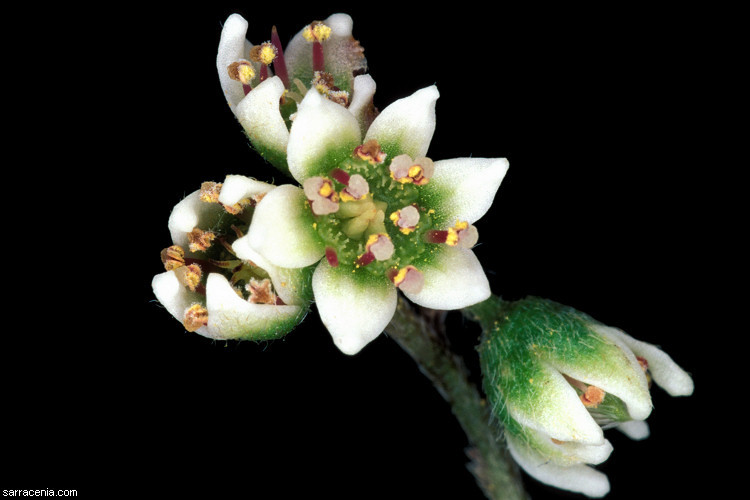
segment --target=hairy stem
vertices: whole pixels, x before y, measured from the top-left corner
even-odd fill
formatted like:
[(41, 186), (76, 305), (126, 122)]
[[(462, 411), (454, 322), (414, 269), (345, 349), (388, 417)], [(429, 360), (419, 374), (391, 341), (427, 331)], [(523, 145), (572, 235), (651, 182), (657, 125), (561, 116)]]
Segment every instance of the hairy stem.
[(472, 460), (469, 468), (489, 500), (521, 500), (526, 498), (517, 470), (502, 442), (498, 440), (497, 427), (490, 424), (490, 413), (477, 387), (469, 381), (467, 369), (462, 359), (449, 348), (444, 329), (444, 313), (410, 306), (406, 301), (400, 298), (396, 312), (386, 331), (417, 363), (424, 374), (432, 381), (436, 388), (448, 403), (467, 436), (470, 446), (467, 453)]

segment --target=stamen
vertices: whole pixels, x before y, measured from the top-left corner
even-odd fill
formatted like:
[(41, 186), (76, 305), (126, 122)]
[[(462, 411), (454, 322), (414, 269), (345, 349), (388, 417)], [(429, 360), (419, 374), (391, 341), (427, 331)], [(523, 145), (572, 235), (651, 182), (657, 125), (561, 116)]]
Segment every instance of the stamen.
[(369, 185), (365, 178), (359, 174), (355, 174), (350, 177), (346, 188), (343, 189), (341, 193), (341, 201), (354, 201), (363, 199), (369, 192)]
[(185, 267), (185, 270), (183, 278), (184, 279), (184, 283), (190, 290), (194, 292), (200, 284), (202, 273), (201, 267), (197, 264), (192, 264)]
[(603, 401), (606, 394), (603, 390), (595, 386), (591, 385), (586, 388), (585, 393), (580, 396), (580, 398), (585, 407), (590, 408), (595, 408)]
[(325, 250), (325, 256), (328, 262), (331, 267), (338, 267), (339, 263), (338, 258), (336, 251), (332, 248), (328, 246)]
[(339, 209), (339, 195), (335, 190), (332, 181), (323, 177), (312, 177), (305, 180), (303, 184), (303, 189), (308, 200), (309, 200), (312, 212), (316, 215), (324, 215), (337, 212)]
[(407, 293), (418, 293), (422, 291), (424, 284), (424, 274), (411, 264), (399, 270), (392, 269), (388, 272), (388, 276), (395, 286)]
[(285, 88), (289, 88), (289, 80), (287, 68), (286, 66), (281, 42), (275, 26), (272, 27), (271, 42), (276, 49), (277, 56), (273, 63), (273, 68), (276, 75), (281, 79), (284, 84)]
[(396, 225), (403, 234), (410, 234), (416, 227), (420, 218), (419, 210), (414, 205), (409, 205), (393, 213), (389, 216), (390, 220)]
[(266, 42), (252, 47), (249, 56), (252, 61), (260, 63), (260, 81), (262, 82), (268, 78), (268, 66), (274, 61), (277, 56), (277, 51), (275, 46), (270, 42)]
[(638, 356), (636, 356), (636, 358), (647, 379), (648, 387), (650, 388), (652, 384), (652, 378), (649, 370), (649, 366), (648, 362), (645, 358)]
[(388, 260), (396, 250), (389, 236), (385, 233), (377, 233), (369, 236), (365, 247), (366, 249), (365, 253), (360, 256), (357, 262), (358, 265), (363, 266), (367, 265), (375, 260), (381, 261)]
[(366, 250), (373, 253), (375, 259), (381, 261), (389, 259), (393, 255), (395, 248), (389, 236), (385, 233), (371, 234), (366, 244)]
[(251, 198), (244, 198), (232, 205), (221, 204), (225, 210), (225, 211), (233, 215), (237, 215), (241, 213), (247, 207), (257, 203)]
[(185, 265), (184, 256), (185, 254), (183, 249), (177, 245), (173, 245), (162, 250), (161, 255), (161, 259), (164, 265), (166, 271), (170, 271), (174, 270)]
[(416, 185), (423, 185), (428, 183), (434, 172), (434, 164), (431, 159), (424, 157), (413, 161), (409, 155), (404, 154), (398, 156), (392, 160), (389, 168), (391, 177), (401, 183), (412, 183)]
[(312, 51), (312, 61), (313, 71), (324, 71), (324, 59), (323, 48), (321, 42), (328, 39), (331, 33), (331, 28), (319, 21), (315, 21), (305, 28), (302, 34), (305, 39), (313, 44)]
[(239, 60), (241, 61), (234, 62), (229, 65), (227, 69), (230, 79), (242, 83), (245, 96), (252, 90), (251, 83), (252, 80), (255, 76), (255, 71), (251, 63), (245, 60)]
[(425, 240), (430, 243), (444, 243), (450, 246), (459, 246), (463, 248), (471, 248), (478, 242), (478, 232), (475, 226), (471, 225), (467, 222), (458, 221), (453, 227), (446, 230), (434, 230), (428, 231), (425, 235)]
[(276, 295), (272, 290), (271, 280), (267, 278), (260, 281), (251, 278), (245, 288), (250, 294), (248, 301), (255, 304), (269, 304), (276, 305)]
[(387, 155), (381, 150), (379, 143), (376, 140), (372, 139), (354, 149), (354, 155), (359, 158), (369, 162), (374, 165), (381, 163), (384, 161)]
[(222, 183), (210, 182), (203, 182), (201, 185), (199, 197), (200, 200), (207, 203), (218, 203), (218, 199), (220, 194)]
[(311, 87), (316, 89), (322, 95), (326, 96), (326, 98), (345, 107), (349, 106), (349, 93), (338, 88), (335, 85), (333, 76), (329, 73), (322, 71), (315, 71), (313, 80), (311, 82)]
[(200, 304), (196, 303), (189, 307), (185, 312), (183, 320), (183, 324), (187, 331), (194, 332), (203, 326), (207, 325), (208, 321), (208, 312), (206, 308)]
[(217, 236), (211, 231), (204, 231), (198, 228), (194, 228), (191, 232), (187, 234), (190, 252), (204, 251), (211, 246), (212, 242)]

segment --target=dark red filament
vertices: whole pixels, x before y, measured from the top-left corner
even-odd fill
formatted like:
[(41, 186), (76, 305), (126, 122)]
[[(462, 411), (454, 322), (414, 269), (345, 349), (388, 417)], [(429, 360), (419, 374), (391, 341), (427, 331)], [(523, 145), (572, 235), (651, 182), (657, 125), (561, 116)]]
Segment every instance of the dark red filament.
[(357, 264), (361, 266), (365, 266), (369, 264), (375, 260), (375, 256), (374, 255), (371, 251), (368, 251), (361, 256), (360, 256), (357, 262)]
[(313, 44), (312, 53), (313, 71), (324, 71), (324, 57), (322, 44), (318, 41), (314, 41)]
[(327, 247), (325, 251), (325, 255), (328, 262), (331, 267), (337, 267), (339, 264), (338, 258), (336, 253), (334, 249)]
[(289, 88), (289, 79), (281, 42), (275, 26), (272, 27), (271, 42), (277, 50), (277, 55), (273, 62), (273, 68), (276, 75), (281, 79), (284, 84), (285, 88)]
[(342, 184), (348, 186), (350, 178), (349, 174), (345, 171), (338, 168), (333, 170), (330, 174), (333, 179)]
[(446, 230), (430, 230), (425, 233), (425, 240), (429, 243), (445, 243), (447, 240), (449, 232)]

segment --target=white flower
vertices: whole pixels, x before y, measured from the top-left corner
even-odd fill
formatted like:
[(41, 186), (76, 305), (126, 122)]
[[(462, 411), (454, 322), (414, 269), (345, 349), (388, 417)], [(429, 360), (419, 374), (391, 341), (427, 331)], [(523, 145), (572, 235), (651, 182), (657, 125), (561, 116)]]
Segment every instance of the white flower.
[[(313, 23), (299, 31), (284, 50), (275, 29), (271, 35), (271, 40), (255, 46), (246, 39), (248, 22), (239, 14), (231, 14), (223, 26), (216, 61), (220, 82), (230, 107), (243, 127), (253, 147), (269, 162), (287, 174), (287, 147), (289, 140), (289, 127), (297, 110), (297, 106), (308, 89), (315, 88), (327, 98), (344, 106), (356, 119), (364, 131), (376, 113), (372, 101), (376, 85), (370, 76), (363, 74), (366, 70), (366, 61), (359, 43), (352, 36), (352, 18), (345, 14), (334, 14), (323, 21)], [(261, 57), (265, 48), (269, 58)]]
[(692, 379), (662, 351), (654, 346), (634, 339), (620, 330), (602, 325), (583, 313), (548, 300), (529, 298), (509, 304), (495, 299), (474, 308), (485, 331), (479, 348), (484, 378), (484, 387), (494, 415), (502, 425), (510, 453), (527, 473), (541, 482), (594, 497), (604, 496), (610, 489), (607, 476), (586, 464), (599, 464), (608, 458), (613, 449), (602, 430), (615, 427), (634, 439), (644, 439), (649, 433), (645, 420), (652, 410), (650, 387), (651, 379), (673, 396), (691, 395), (693, 391)]
[(282, 269), (272, 264), (258, 254), (246, 251), (240, 259), (231, 248), (232, 241), (238, 239), (246, 230), (257, 201), (274, 189), (272, 185), (241, 176), (229, 175), (222, 184), (204, 183), (202, 189), (194, 192), (177, 204), (170, 215), (168, 226), (174, 244), (163, 251), (161, 256), (167, 270), (153, 278), (152, 289), (159, 302), (190, 331), (215, 339), (248, 339), (257, 340), (277, 338), (287, 333), (303, 319), (310, 302), (310, 272), (302, 269)]
[[(395, 312), (398, 288), (413, 302), (426, 307), (444, 310), (462, 308), (486, 299), (491, 291), (481, 265), (470, 248), (476, 241), (475, 223), (489, 208), (509, 165), (505, 159), (463, 158), (433, 162), (425, 157), (435, 128), (435, 104), (439, 94), (433, 85), (395, 102), (382, 111), (363, 135), (360, 122), (349, 110), (311, 89), (301, 102), (289, 133), (287, 153), (289, 171), (302, 186), (282, 185), (267, 194), (257, 206), (249, 232), (232, 246), (240, 258), (259, 253), (271, 264), (284, 268), (315, 266), (312, 285), (319, 314), (337, 346), (347, 354), (355, 354), (384, 330)], [(388, 166), (397, 158), (399, 167), (395, 175)]]

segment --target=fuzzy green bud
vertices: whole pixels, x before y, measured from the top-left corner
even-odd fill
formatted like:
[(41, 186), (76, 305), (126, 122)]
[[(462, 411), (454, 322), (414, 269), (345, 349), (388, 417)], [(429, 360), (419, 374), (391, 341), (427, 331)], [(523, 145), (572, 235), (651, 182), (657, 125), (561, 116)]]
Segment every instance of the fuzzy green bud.
[(595, 497), (602, 496), (609, 491), (609, 483), (605, 475), (583, 464), (597, 464), (607, 459), (613, 449), (604, 437), (603, 429), (624, 425), (622, 430), (634, 437), (643, 438), (648, 432), (645, 422), (652, 408), (649, 389), (651, 378), (673, 395), (690, 395), (693, 389), (692, 379), (658, 348), (636, 340), (617, 329), (605, 326), (584, 313), (549, 300), (531, 297), (514, 302), (505, 302), (495, 296), (470, 308), (467, 313), (482, 325), (483, 333), (479, 351), (483, 376), (483, 385), (495, 419), (502, 425), (511, 454), (528, 473), (542, 482)]

